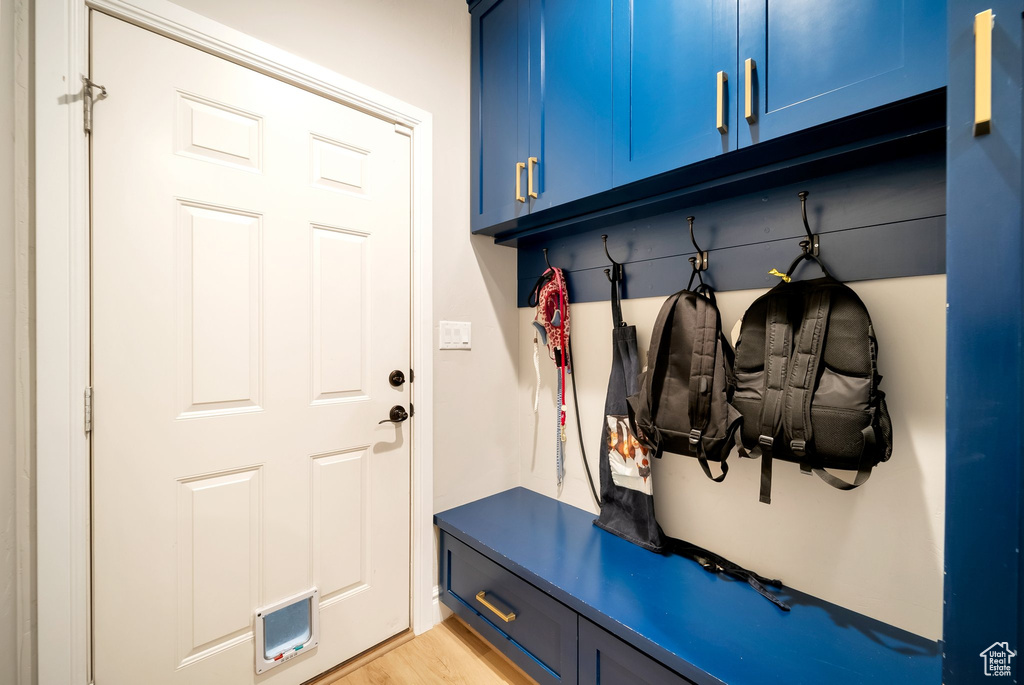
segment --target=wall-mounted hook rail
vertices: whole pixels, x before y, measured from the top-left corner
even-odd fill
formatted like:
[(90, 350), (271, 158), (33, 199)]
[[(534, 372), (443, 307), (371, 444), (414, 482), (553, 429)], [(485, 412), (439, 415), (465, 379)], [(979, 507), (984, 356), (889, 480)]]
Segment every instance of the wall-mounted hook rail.
[(820, 251), (819, 236), (812, 233), (808, 222), (806, 208), (806, 202), (809, 192), (801, 190), (798, 194), (801, 204), (801, 212), (803, 224), (807, 235), (807, 240), (799, 242), (801, 249), (805, 252), (809, 252), (815, 257), (819, 256)]
[(610, 269), (604, 269), (604, 273), (608, 278), (610, 282), (621, 282), (624, 277), (623, 265), (612, 258), (609, 252), (607, 244), (608, 236), (605, 234), (601, 236), (605, 253), (612, 266)]
[(690, 238), (697, 255), (688, 259), (694, 271), (704, 271), (708, 269), (709, 259), (707, 251), (703, 251), (695, 241), (694, 230), (693, 226), (695, 218), (694, 216), (688, 216), (687, 220), (689, 224), (689, 230)]

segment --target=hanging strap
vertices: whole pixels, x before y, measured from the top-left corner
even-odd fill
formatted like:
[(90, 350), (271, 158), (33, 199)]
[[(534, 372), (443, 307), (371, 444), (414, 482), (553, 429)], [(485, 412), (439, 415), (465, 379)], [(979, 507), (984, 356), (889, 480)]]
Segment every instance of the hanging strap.
[(778, 598), (775, 594), (768, 590), (766, 586), (770, 586), (782, 589), (783, 585), (780, 580), (766, 578), (708, 550), (683, 540), (668, 538), (667, 545), (670, 552), (697, 562), (707, 571), (717, 574), (723, 574), (746, 582), (760, 594), (784, 611), (790, 611), (790, 606)]
[(872, 423), (862, 431), (863, 439), (863, 448), (861, 458), (861, 464), (853, 483), (848, 482), (833, 475), (821, 468), (810, 469), (826, 483), (835, 488), (846, 491), (854, 489), (864, 484), (869, 479), (873, 467), (864, 465), (865, 455), (873, 453), (875, 446), (875, 437), (874, 420)]
[(688, 414), (690, 427), (689, 444), (691, 451), (698, 459), (707, 477), (715, 482), (721, 482), (727, 474), (728, 468), (723, 460), (722, 465), (722, 473), (717, 478), (712, 475), (704, 450), (703, 435), (710, 421), (712, 391), (718, 341), (718, 312), (713, 303), (706, 297), (697, 294), (695, 298), (696, 312), (696, 324), (693, 334), (693, 344), (690, 368)]
[(622, 278), (622, 265), (614, 265), (610, 272), (609, 279), (611, 282), (611, 310), (614, 328), (622, 327), (626, 325), (623, 319), (621, 309), (621, 297), (620, 286)]
[(759, 434), (758, 443), (762, 456), (760, 492), (760, 501), (767, 504), (771, 503), (772, 455), (774, 442), (782, 422), (783, 397), (787, 376), (792, 337), (787, 308), (788, 298), (783, 295), (777, 294), (769, 298), (765, 335), (765, 383), (759, 423)]
[(784, 434), (789, 443), (790, 451), (797, 457), (804, 457), (812, 440), (811, 405), (815, 382), (821, 361), (822, 344), (827, 330), (830, 309), (832, 289), (827, 286), (809, 289), (805, 298), (805, 309), (790, 362), (784, 398), (783, 424)]
[(667, 348), (665, 337), (678, 302), (687, 291), (680, 291), (667, 299), (660, 310), (653, 329), (648, 358), (648, 370), (635, 407), (631, 401), (628, 404), (631, 427), (636, 435), (655, 451), (655, 457), (660, 455), (658, 444), (660, 440), (654, 421), (654, 415), (657, 409), (654, 399), (655, 393), (654, 383), (660, 368), (664, 367)]

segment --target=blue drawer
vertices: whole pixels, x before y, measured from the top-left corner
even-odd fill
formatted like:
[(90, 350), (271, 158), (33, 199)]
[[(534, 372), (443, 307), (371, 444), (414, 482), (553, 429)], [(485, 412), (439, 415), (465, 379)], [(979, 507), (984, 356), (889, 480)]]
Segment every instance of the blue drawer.
[(692, 681), (684, 678), (581, 616), (579, 620), (579, 685), (692, 685)]
[[(528, 674), (543, 685), (559, 683), (577, 684), (577, 614), (535, 587), (442, 531), (441, 536), (441, 601)], [(511, 619), (506, 622), (501, 615)]]

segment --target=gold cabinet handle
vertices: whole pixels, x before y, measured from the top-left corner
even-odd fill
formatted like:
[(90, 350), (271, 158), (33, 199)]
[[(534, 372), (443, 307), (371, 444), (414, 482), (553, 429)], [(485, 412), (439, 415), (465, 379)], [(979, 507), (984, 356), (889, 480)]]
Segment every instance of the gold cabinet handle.
[(490, 602), (486, 598), (485, 591), (481, 591), (476, 594), (476, 600), (491, 611), (506, 623), (513, 622), (516, 618), (516, 614), (512, 611), (505, 613), (502, 612)]
[(728, 132), (728, 128), (725, 119), (725, 103), (727, 75), (724, 71), (717, 72), (717, 107), (716, 126), (718, 131), (723, 134)]
[(517, 162), (516, 165), (515, 194), (516, 201), (521, 202), (525, 202), (526, 198), (521, 194), (521, 173), (526, 165), (522, 162)]
[(528, 157), (528, 195), (533, 198), (538, 198), (538, 194), (534, 188), (534, 168), (538, 161), (538, 157)]
[(754, 123), (756, 120), (756, 115), (753, 108), (753, 78), (756, 67), (755, 61), (751, 58), (745, 59), (745, 118), (748, 123)]
[(991, 130), (992, 102), (992, 38), (995, 14), (990, 9), (976, 14), (974, 21), (975, 53), (975, 109), (974, 136), (989, 134)]

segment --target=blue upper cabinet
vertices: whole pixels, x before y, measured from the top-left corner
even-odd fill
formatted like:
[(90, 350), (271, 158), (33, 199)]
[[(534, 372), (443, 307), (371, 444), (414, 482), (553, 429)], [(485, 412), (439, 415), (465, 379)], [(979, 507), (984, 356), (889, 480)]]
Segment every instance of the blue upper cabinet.
[(472, 36), (471, 186), (472, 202), (471, 228), (475, 231), (513, 220), (518, 217), (609, 189), (612, 184), (611, 161), (611, 1), (576, 3), (553, 0), (486, 0), (473, 7)]
[[(471, 57), (472, 61), (471, 78), (471, 227), (474, 231), (514, 219), (528, 212), (526, 166), (529, 137), (529, 0), (486, 0), (473, 8)], [(516, 193), (517, 181), (520, 187), (518, 197)]]
[(746, 146), (891, 103), (944, 86), (946, 82), (945, 2), (934, 0), (815, 0), (739, 0), (739, 79), (740, 94), (739, 145)]
[[(471, 224), (474, 232), (509, 235), (583, 217), (712, 179), (723, 169), (735, 174), (743, 165), (762, 166), (782, 159), (789, 151), (768, 145), (664, 178), (659, 175), (944, 87), (946, 83), (945, 1), (927, 0), (589, 0), (469, 0), (472, 15)], [(810, 134), (800, 139), (812, 147), (829, 144)], [(893, 132), (904, 123), (893, 116)]]
[(611, 155), (612, 125), (611, 81), (612, 43), (612, 0), (588, 0), (584, 2), (567, 2), (563, 0), (533, 0), (531, 4), (530, 57), (530, 137), (529, 154), (536, 162), (527, 161), (534, 178), (536, 197), (531, 197), (531, 211), (538, 211), (607, 190), (612, 186)]
[(613, 181), (618, 186), (721, 154), (736, 148), (737, 52), (737, 0), (643, 0), (615, 0), (613, 45), (614, 133)]

